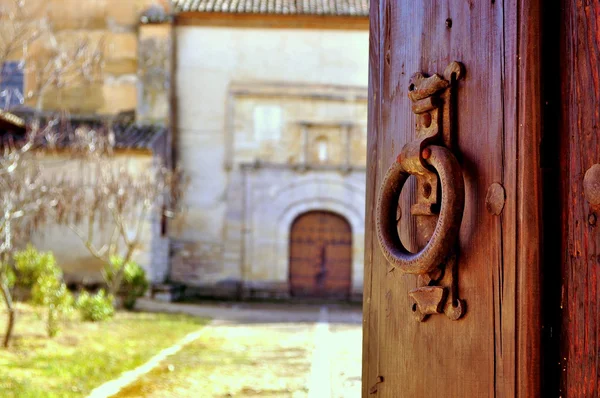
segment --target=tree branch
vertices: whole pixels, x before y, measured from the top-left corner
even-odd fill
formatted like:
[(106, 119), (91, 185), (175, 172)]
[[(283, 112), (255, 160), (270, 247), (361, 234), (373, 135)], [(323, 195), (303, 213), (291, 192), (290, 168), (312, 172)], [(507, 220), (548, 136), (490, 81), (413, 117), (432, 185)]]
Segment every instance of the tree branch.
[(71, 223), (66, 224), (81, 240), (92, 255), (99, 260), (106, 262), (106, 258), (102, 255), (101, 251), (96, 248), (93, 243), (89, 239), (85, 237), (81, 230)]

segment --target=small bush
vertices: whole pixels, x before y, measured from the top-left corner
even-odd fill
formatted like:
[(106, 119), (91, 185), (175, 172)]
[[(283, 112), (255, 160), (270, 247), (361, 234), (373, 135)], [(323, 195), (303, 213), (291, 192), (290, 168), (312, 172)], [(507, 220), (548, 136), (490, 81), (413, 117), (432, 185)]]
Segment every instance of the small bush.
[(38, 281), (34, 286), (32, 290), (32, 299), (33, 303), (43, 306), (47, 309), (47, 332), (49, 337), (54, 337), (58, 332), (60, 328), (60, 323), (61, 319), (70, 314), (73, 310), (74, 299), (72, 294), (67, 288), (65, 283), (60, 280), (51, 277), (41, 276)]
[(86, 321), (97, 322), (106, 320), (110, 318), (114, 315), (113, 296), (109, 295), (102, 289), (94, 295), (92, 295), (86, 291), (82, 292), (79, 296), (76, 302), (76, 307), (80, 314), (82, 320)]
[(62, 272), (56, 264), (55, 258), (51, 252), (39, 252), (33, 245), (28, 245), (26, 249), (21, 251), (15, 252), (13, 256), (14, 264), (18, 275), (13, 284), (23, 288), (32, 289), (40, 276), (44, 275), (49, 276), (51, 275), (58, 279), (62, 278)]
[(63, 281), (63, 275), (61, 270), (56, 264), (55, 258), (51, 252), (39, 252), (33, 246), (29, 246), (24, 250), (14, 254), (15, 267), (17, 271), (18, 276), (15, 280), (15, 285), (30, 290), (32, 304), (45, 308), (47, 313), (46, 325), (48, 336), (53, 337), (59, 332), (61, 319), (72, 312), (73, 306), (73, 297)]
[[(135, 307), (136, 300), (145, 294), (149, 286), (145, 271), (143, 268), (133, 261), (129, 261), (124, 267), (122, 277), (122, 282), (119, 292), (123, 299), (123, 304), (126, 309), (131, 310)], [(116, 275), (123, 268), (123, 259), (118, 257), (113, 257), (111, 260), (111, 264), (105, 268), (104, 275), (106, 282), (111, 285)]]

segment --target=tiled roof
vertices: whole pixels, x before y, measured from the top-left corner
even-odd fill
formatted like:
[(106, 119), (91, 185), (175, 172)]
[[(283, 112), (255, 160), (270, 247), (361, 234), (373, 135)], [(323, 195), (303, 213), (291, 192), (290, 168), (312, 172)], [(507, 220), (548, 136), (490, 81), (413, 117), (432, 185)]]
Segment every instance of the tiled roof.
[(176, 13), (185, 12), (212, 12), (235, 13), (270, 14), (311, 15), (359, 16), (363, 17), (368, 16), (369, 6), (370, 0), (172, 0), (174, 9)]
[[(113, 147), (119, 149), (138, 149), (153, 150), (158, 141), (166, 136), (167, 132), (166, 126), (154, 125), (137, 124), (130, 118), (118, 118), (110, 124), (114, 136)], [(101, 134), (106, 134), (107, 127), (107, 122), (97, 117), (72, 117), (66, 120), (63, 118), (54, 121), (56, 128), (66, 133), (57, 134), (55, 146), (64, 148), (69, 146), (76, 141), (76, 135), (80, 127), (98, 131)], [(20, 113), (26, 119), (30, 119), (32, 115), (30, 110), (25, 110)], [(45, 139), (39, 143), (42, 147), (48, 145)], [(14, 137), (13, 135), (12, 139), (17, 140), (25, 137)], [(3, 137), (4, 142), (8, 137)]]
[(25, 126), (25, 122), (23, 119), (16, 115), (7, 111), (1, 110), (0, 111), (0, 121), (7, 123), (14, 126), (18, 128), (24, 128)]
[(124, 125), (117, 124), (112, 127), (115, 134), (115, 147), (123, 149), (151, 149), (156, 141), (166, 133), (166, 127), (155, 125), (140, 125), (136, 124)]

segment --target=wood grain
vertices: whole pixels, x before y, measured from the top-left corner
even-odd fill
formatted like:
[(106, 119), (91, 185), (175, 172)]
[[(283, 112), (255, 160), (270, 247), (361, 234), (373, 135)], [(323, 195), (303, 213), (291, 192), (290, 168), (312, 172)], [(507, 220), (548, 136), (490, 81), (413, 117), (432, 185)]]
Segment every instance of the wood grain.
[[(540, 355), (539, 282), (540, 223), (539, 143), (541, 126), (539, 68), (539, 2), (514, 0), (483, 2), (425, 2), (381, 0), (371, 3), (371, 30), (367, 188), (367, 232), (365, 250), (364, 336), (363, 396), (400, 397), (429, 397), (538, 396), (540, 387), (539, 372)], [(451, 321), (444, 316), (434, 316), (424, 323), (415, 322), (411, 315), (408, 291), (416, 286), (416, 278), (391, 270), (380, 252), (374, 231), (373, 211), (381, 179), (403, 145), (413, 139), (415, 122), (407, 92), (409, 78), (414, 72), (442, 73), (447, 64), (455, 60), (463, 63), (467, 71), (465, 80), (459, 83), (457, 113), (459, 159), (464, 170), (466, 202), (460, 237), (460, 297), (467, 301), (468, 311), (463, 320)], [(506, 188), (506, 203), (500, 217), (486, 211), (485, 199), (488, 187), (498, 182)], [(414, 239), (414, 224), (405, 216), (400, 226), (402, 240)], [(400, 199), (402, 209), (409, 209), (412, 194)]]
[(541, 383), (540, 375), (541, 363), (541, 249), (541, 195), (542, 191), (540, 161), (540, 149), (542, 122), (543, 118), (542, 109), (541, 70), (542, 66), (541, 49), (541, 11), (542, 7), (541, 0), (518, 1), (517, 19), (515, 25), (518, 33), (517, 88), (517, 137), (516, 169), (517, 195), (517, 219), (514, 225), (509, 226), (509, 231), (516, 245), (517, 259), (517, 300), (516, 304), (517, 322), (517, 356), (516, 360), (517, 384), (517, 396), (524, 397), (539, 396)]
[(597, 223), (587, 221), (592, 213), (600, 217), (600, 212), (590, 206), (585, 199), (583, 191), (583, 175), (594, 164), (600, 162), (600, 138), (599, 134), (600, 116), (600, 3), (575, 0), (562, 0), (563, 16), (561, 63), (562, 97), (563, 102), (561, 142), (562, 153), (561, 164), (561, 180), (564, 184), (562, 189), (563, 245), (562, 271), (563, 279), (561, 307), (563, 311), (561, 366), (562, 370), (561, 395), (571, 397), (595, 397), (600, 395), (599, 363), (600, 347), (600, 255), (600, 234)]
[(293, 222), (290, 234), (290, 258), (289, 262), (290, 294), (295, 297), (348, 298), (350, 294), (352, 258), (352, 235), (351, 226), (345, 218), (337, 214), (324, 211), (311, 211), (300, 216)]
[(374, 215), (378, 183), (379, 137), (384, 135), (380, 130), (381, 122), (381, 107), (379, 106), (382, 82), (383, 81), (380, 68), (382, 54), (380, 46), (382, 42), (380, 17), (383, 4), (377, 1), (371, 1), (370, 6), (369, 63), (369, 95), (367, 157), (368, 161), (367, 166), (365, 224), (365, 261), (363, 299), (363, 342), (362, 397), (368, 397), (371, 391), (377, 391), (377, 386), (380, 381), (378, 373), (378, 351), (379, 347), (378, 324), (378, 315), (379, 307), (377, 291), (373, 292), (373, 273), (374, 269), (373, 255), (378, 248), (373, 227), (375, 223)]

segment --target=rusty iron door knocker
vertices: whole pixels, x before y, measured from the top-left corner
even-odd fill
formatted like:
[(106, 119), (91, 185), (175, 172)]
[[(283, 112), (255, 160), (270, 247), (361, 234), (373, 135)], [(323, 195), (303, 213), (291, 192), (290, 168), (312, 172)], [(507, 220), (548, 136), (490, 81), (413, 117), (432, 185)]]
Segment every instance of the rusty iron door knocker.
[[(458, 80), (464, 76), (464, 67), (459, 62), (452, 62), (445, 70), (443, 77), (437, 74), (427, 77), (420, 73), (413, 75), (409, 88), (409, 97), (413, 103), (412, 110), (417, 115), (416, 132), (417, 139), (405, 145), (394, 163), (390, 166), (381, 185), (377, 202), (376, 219), (377, 235), (382, 252), (390, 264), (402, 272), (419, 276), (419, 286), (408, 294), (414, 301), (412, 309), (417, 319), (423, 321), (430, 315), (444, 312), (451, 319), (457, 320), (466, 312), (466, 303), (458, 298), (457, 259), (457, 240), (464, 208), (464, 185), (462, 173), (459, 163), (452, 152), (454, 135), (453, 90)], [(402, 243), (397, 230), (398, 200), (403, 187), (411, 174), (417, 178), (417, 202), (411, 207), (411, 214), (421, 219), (417, 224), (421, 234), (427, 242), (418, 253), (410, 253)]]

